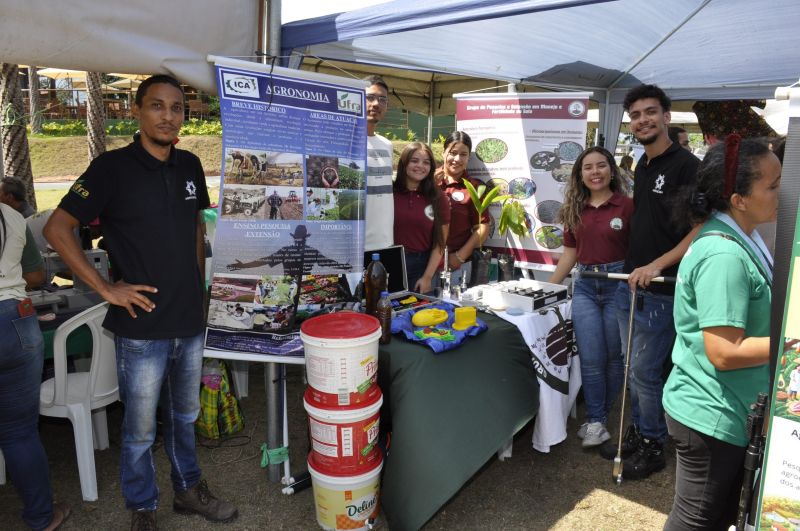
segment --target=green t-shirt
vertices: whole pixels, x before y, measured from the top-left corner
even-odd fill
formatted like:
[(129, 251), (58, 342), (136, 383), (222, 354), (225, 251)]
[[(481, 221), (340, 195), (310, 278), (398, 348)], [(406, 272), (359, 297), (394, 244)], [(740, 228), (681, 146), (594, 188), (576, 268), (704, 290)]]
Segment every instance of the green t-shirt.
[(36, 245), (36, 242), (29, 227), (26, 226), (26, 240), (21, 259), (22, 273), (30, 273), (38, 270), (42, 268), (43, 262), (41, 255)]
[(700, 237), (706, 232), (723, 232), (745, 245), (734, 231), (722, 222), (713, 218), (705, 224), (689, 248), (679, 267), (674, 302), (674, 319), (677, 335), (672, 354), (674, 367), (664, 388), (663, 405), (671, 417), (694, 430), (737, 446), (746, 446), (748, 442), (745, 426), (750, 404), (754, 403), (759, 392), (768, 392), (769, 369), (767, 364), (756, 367), (722, 371), (714, 367), (705, 354), (702, 329), (719, 326), (744, 328), (746, 337), (769, 337), (771, 290), (767, 281), (759, 271), (752, 256), (736, 242), (714, 235)]

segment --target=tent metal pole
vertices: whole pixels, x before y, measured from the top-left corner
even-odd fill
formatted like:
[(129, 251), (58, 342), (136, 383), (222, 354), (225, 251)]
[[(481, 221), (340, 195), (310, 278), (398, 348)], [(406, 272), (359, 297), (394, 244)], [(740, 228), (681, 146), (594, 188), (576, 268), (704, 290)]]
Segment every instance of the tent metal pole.
[(434, 105), (435, 83), (435, 76), (433, 73), (431, 76), (428, 104), (427, 138), (427, 143), (430, 147), (433, 139), (433, 113)]
[(281, 52), (281, 0), (267, 0), (267, 42), (267, 52), (270, 56), (275, 57), (279, 56)]

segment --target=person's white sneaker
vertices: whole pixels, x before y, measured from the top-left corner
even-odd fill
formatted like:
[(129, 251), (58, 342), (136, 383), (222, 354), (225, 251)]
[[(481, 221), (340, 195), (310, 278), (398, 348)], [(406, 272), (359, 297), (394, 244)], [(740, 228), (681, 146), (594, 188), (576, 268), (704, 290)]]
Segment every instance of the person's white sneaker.
[(589, 424), (588, 422), (584, 422), (579, 428), (577, 432), (577, 437), (580, 439), (584, 439), (586, 435), (587, 428)]
[(587, 425), (582, 444), (583, 448), (598, 446), (610, 439), (610, 434), (601, 422), (592, 422)]

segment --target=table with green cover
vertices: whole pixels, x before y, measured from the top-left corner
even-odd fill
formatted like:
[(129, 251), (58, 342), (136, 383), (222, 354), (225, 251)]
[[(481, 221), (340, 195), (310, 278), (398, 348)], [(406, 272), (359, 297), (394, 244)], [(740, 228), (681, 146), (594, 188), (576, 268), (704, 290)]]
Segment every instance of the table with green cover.
[[(392, 531), (419, 529), (518, 431), (535, 416), (538, 408), (539, 385), (529, 350), (516, 326), (494, 316), (480, 313), (479, 317), (489, 326), (489, 330), (479, 336), (470, 338), (458, 349), (437, 354), (425, 346), (409, 342), (395, 335), (390, 344), (381, 346), (379, 360), (379, 384), (384, 394), (384, 408), (389, 407), (392, 433), (390, 452), (385, 464), (380, 502)], [(389, 427), (384, 414), (380, 431)]]

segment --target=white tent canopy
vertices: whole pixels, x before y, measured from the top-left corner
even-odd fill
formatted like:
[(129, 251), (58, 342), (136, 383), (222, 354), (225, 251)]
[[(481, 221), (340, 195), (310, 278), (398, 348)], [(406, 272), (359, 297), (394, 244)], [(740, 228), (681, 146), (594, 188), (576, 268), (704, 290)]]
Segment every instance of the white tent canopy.
[(0, 21), (0, 58), (7, 63), (43, 65), (65, 69), (105, 72), (127, 72), (139, 74), (170, 73), (183, 82), (208, 92), (216, 92), (212, 66), (205, 60), (208, 54), (245, 57), (253, 56), (257, 46), (258, 16), (258, 2), (251, 0), (180, 0), (159, 2), (152, 0), (60, 0), (3, 0)]
[(627, 89), (640, 83), (658, 83), (676, 99), (724, 99), (772, 97), (776, 87), (791, 84), (800, 77), (800, 31), (800, 10), (795, 0), (774, 0), (758, 3), (747, 0), (671, 0), (667, 3), (651, 0), (532, 0), (522, 1), (488, 0), (399, 0), (351, 12), (289, 23), (282, 26), (282, 46), (285, 51), (323, 58), (535, 84), (565, 90), (592, 90), (598, 101), (621, 102)]
[(601, 106), (601, 122), (607, 148), (614, 146), (622, 117), (621, 101), (630, 87), (643, 83), (659, 84), (674, 100), (770, 98), (778, 86), (790, 85), (800, 77), (800, 8), (795, 0), (777, 0), (755, 3), (748, 0), (671, 0), (665, 3), (652, 0), (487, 0), (399, 0), (351, 12), (289, 23), (282, 27), (283, 54), (493, 79), (559, 90), (591, 91)]

